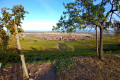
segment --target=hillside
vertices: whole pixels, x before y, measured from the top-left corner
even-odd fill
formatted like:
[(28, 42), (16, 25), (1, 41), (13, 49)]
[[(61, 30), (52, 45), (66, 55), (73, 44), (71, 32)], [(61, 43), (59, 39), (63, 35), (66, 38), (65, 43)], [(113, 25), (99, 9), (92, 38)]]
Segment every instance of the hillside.
[[(68, 64), (66, 60), (68, 60), (68, 59), (64, 59), (60, 64), (58, 60), (56, 63), (49, 62), (45, 63), (33, 64), (27, 64), (28, 72), (29, 70), (30, 79), (37, 80), (119, 80), (120, 78), (120, 54), (109, 54), (104, 56), (104, 61), (99, 60), (97, 56), (88, 56), (78, 57), (74, 57), (69, 59), (72, 63)], [(0, 80), (5, 80), (3, 79), (12, 80), (17, 80), (15, 79), (23, 80), (21, 72), (21, 68), (18, 68), (18, 67), (15, 63), (12, 67), (6, 68), (3, 69), (2, 73), (0, 73)], [(57, 73), (56, 71), (57, 69)]]
[(120, 78), (120, 54), (116, 54), (112, 55), (106, 55), (105, 54), (104, 61), (99, 60), (97, 56), (93, 56), (79, 57), (75, 57), (70, 59), (74, 62), (73, 63), (72, 65), (67, 67), (67, 69), (64, 65), (63, 68), (64, 66), (64, 70), (62, 70), (58, 71), (58, 76), (59, 80), (119, 80)]
[[(93, 38), (80, 39), (72, 40), (45, 40), (33, 38), (29, 38), (23, 37), (25, 38), (20, 38), (21, 48), (22, 46), (22, 52), (25, 56), (25, 59), (30, 78), (30, 79), (39, 80), (93, 80), (119, 80), (120, 70), (120, 54), (117, 53), (120, 53), (120, 41), (115, 38), (116, 37), (110, 36), (105, 36), (104, 34), (104, 41), (103, 39), (104, 44), (103, 49), (105, 57), (104, 61), (100, 61), (98, 57), (96, 55), (96, 47), (94, 35), (90, 34), (86, 34), (83, 36), (92, 36)], [(23, 80), (21, 64), (19, 55), (16, 51), (16, 47), (15, 37), (13, 36), (12, 35), (8, 43), (8, 45), (5, 54), (5, 55), (0, 54), (0, 62), (2, 62), (2, 65), (0, 75), (0, 80), (6, 80), (4, 79), (11, 80)], [(53, 36), (53, 38), (57, 35), (69, 37), (74, 36), (83, 37), (82, 34), (71, 34), (71, 36), (68, 35), (70, 34), (56, 34), (50, 35), (46, 33), (45, 34), (41, 33), (37, 34), (38, 33), (29, 33), (29, 35), (32, 35), (33, 37), (40, 36), (38, 37), (43, 36), (43, 37), (47, 36), (48, 37)], [(28, 34), (27, 32), (25, 35)]]

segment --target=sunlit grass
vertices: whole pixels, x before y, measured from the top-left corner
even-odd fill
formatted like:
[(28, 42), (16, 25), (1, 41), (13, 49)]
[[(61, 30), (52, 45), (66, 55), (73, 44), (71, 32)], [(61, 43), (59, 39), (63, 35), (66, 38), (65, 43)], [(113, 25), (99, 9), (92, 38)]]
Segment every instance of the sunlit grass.
[(44, 51), (43, 50), (51, 48), (57, 48), (57, 43), (54, 41), (41, 40), (29, 39), (30, 40), (26, 39), (22, 39), (21, 42), (22, 50), (32, 50), (36, 49), (36, 51), (40, 50)]
[[(31, 39), (20, 39), (20, 43), (22, 48), (22, 53), (26, 54), (25, 55), (25, 58), (27, 62), (41, 62), (52, 61), (56, 61), (60, 59), (64, 59), (72, 57), (82, 56), (95, 55), (96, 55), (96, 50), (95, 52), (96, 48), (95, 39), (78, 40), (72, 41), (59, 41), (59, 39), (56, 43), (56, 41), (41, 40)], [(120, 41), (118, 41), (114, 38), (107, 37), (103, 39), (104, 47), (104, 55), (105, 53), (109, 54), (120, 53), (120, 48), (119, 50), (120, 45)], [(19, 56), (16, 51), (17, 45), (14, 38), (11, 38), (9, 42), (9, 44), (6, 51), (6, 62), (17, 60), (15, 62), (19, 61)], [(58, 45), (57, 43), (58, 41), (59, 45), (59, 47), (60, 48), (65, 51), (63, 52), (59, 49), (58, 49)]]

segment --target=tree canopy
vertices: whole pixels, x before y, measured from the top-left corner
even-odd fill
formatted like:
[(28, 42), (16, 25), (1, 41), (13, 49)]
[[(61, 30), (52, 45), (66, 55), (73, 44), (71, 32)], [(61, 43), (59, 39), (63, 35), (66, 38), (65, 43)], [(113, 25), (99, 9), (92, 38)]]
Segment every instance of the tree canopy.
[(8, 29), (6, 30), (9, 30), (13, 35), (15, 31), (14, 22), (14, 17), (15, 19), (15, 24), (20, 27), (21, 27), (21, 25), (22, 21), (20, 20), (24, 20), (25, 15), (24, 17), (25, 13), (29, 13), (26, 11), (25, 11), (23, 6), (21, 5), (16, 5), (15, 7), (14, 5), (12, 9), (4, 7), (2, 9), (2, 16), (0, 16), (0, 37), (3, 42), (4, 45), (6, 43), (7, 35), (5, 29), (4, 31), (4, 27)]
[(107, 27), (105, 26), (106, 22), (110, 22), (109, 23), (114, 19), (116, 19), (116, 17), (120, 18), (120, 1), (118, 0), (98, 0), (100, 1), (96, 0), (76, 0), (75, 2), (71, 2), (71, 3), (64, 4), (66, 10), (67, 8), (67, 11), (64, 11), (63, 14), (60, 19), (58, 23), (57, 22), (57, 26), (53, 27), (53, 30), (59, 30), (66, 31), (70, 32), (68, 31), (73, 31), (77, 29), (85, 28), (89, 25), (95, 25), (99, 27)]
[(4, 7), (3, 9), (2, 7), (2, 17), (0, 19), (0, 24), (1, 22), (0, 26), (1, 30), (4, 26), (5, 27), (12, 32), (13, 32), (14, 28), (13, 25), (14, 27), (14, 17), (16, 19), (15, 22), (17, 25), (17, 26), (21, 26), (21, 22), (22, 24), (21, 19), (24, 20), (25, 15), (24, 17), (25, 13), (29, 13), (26, 11), (25, 11), (23, 6), (21, 5), (16, 5), (15, 7), (14, 5), (12, 9)]

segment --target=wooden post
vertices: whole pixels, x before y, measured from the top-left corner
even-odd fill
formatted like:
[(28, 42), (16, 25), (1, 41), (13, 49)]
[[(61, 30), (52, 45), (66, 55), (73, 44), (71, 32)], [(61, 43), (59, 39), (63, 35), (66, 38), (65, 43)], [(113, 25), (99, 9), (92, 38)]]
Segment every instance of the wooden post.
[(29, 78), (28, 72), (26, 67), (24, 55), (23, 53), (22, 55), (20, 42), (19, 40), (19, 36), (18, 34), (17, 25), (15, 23), (15, 17), (14, 20), (14, 24), (16, 37), (17, 45), (17, 49), (21, 59), (23, 72), (23, 77), (28, 78)]

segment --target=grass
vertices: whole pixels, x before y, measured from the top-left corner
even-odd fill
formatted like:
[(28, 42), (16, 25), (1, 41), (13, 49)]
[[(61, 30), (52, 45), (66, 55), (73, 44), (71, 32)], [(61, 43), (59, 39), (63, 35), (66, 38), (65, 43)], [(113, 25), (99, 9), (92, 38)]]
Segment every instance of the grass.
[(57, 48), (57, 43), (54, 41), (41, 40), (37, 40), (37, 41), (34, 39), (22, 39), (21, 42), (22, 50), (31, 50), (40, 51), (40, 50), (44, 51), (46, 49), (53, 48)]
[(59, 65), (55, 66), (55, 71), (57, 72), (61, 70), (65, 70), (64, 69), (69, 67), (73, 65), (73, 61), (69, 59), (62, 59), (58, 61), (58, 64)]
[[(57, 41), (60, 45), (60, 48), (66, 52), (64, 52), (60, 51), (57, 47), (57, 45), (56, 41), (38, 40), (34, 39), (20, 39), (22, 49), (22, 53), (24, 53), (25, 57), (27, 63), (35, 63), (39, 62), (42, 63), (52, 61), (56, 61), (57, 63), (57, 61), (61, 62), (60, 65), (60, 66), (65, 64), (63, 63), (69, 62), (68, 58), (74, 57), (81, 56), (96, 55), (95, 47), (96, 47), (95, 43), (95, 39), (78, 40), (74, 41)], [(14, 39), (12, 39), (14, 38), (10, 39), (9, 44), (7, 48), (6, 53), (3, 57), (1, 54), (0, 58), (0, 62), (4, 62), (8, 63), (10, 62), (14, 62), (16, 63), (20, 61), (20, 57), (19, 56), (16, 52), (15, 47), (16, 49), (16, 43)], [(109, 54), (120, 53), (120, 41), (116, 41), (116, 39), (115, 38), (105, 37), (103, 41), (104, 43), (104, 54)], [(59, 66), (58, 69), (61, 69)], [(67, 65), (69, 65), (68, 63)]]

